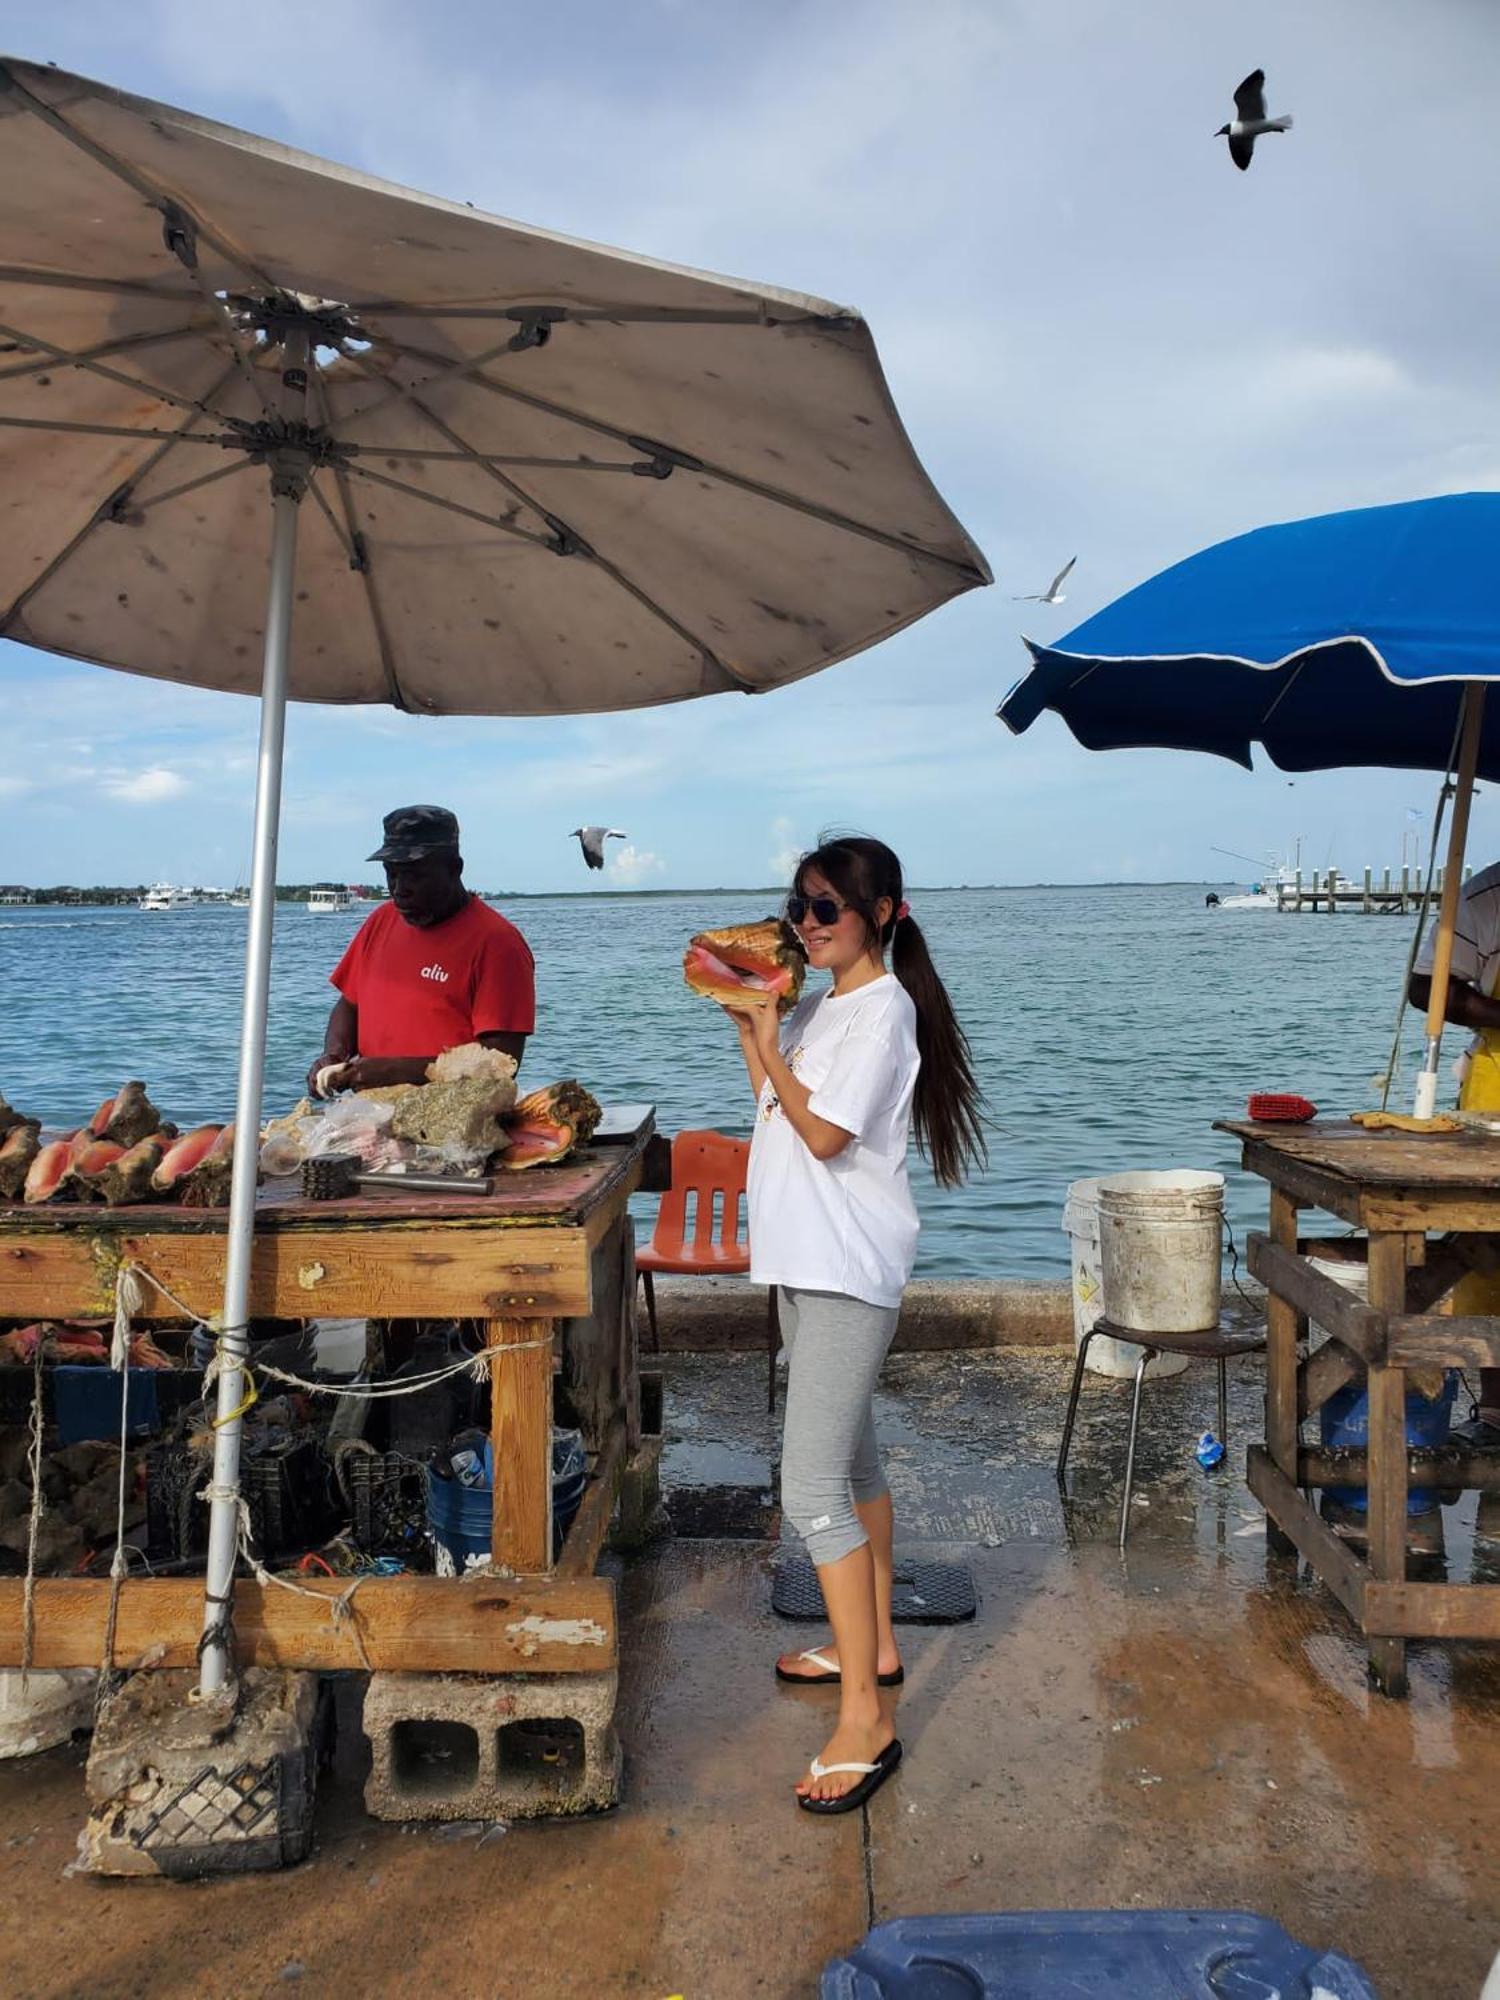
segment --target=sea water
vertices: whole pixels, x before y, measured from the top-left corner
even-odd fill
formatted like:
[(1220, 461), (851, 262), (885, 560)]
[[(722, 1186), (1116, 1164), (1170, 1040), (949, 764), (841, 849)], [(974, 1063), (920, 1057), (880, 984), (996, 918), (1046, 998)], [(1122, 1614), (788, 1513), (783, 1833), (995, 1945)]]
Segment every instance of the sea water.
[[(1239, 1173), (1237, 1143), (1211, 1128), (1216, 1117), (1242, 1116), (1252, 1090), (1299, 1091), (1332, 1115), (1375, 1105), (1370, 1078), (1385, 1066), (1413, 918), (1208, 910), (1202, 884), (1111, 887), (911, 890), (910, 901), (969, 1038), (990, 1114), (990, 1164), (959, 1189), (940, 1189), (913, 1151), (913, 1182), (923, 1221), (917, 1275), (1061, 1277), (1068, 1267), (1060, 1213), (1069, 1180), (1134, 1167), (1203, 1167), (1227, 1172), (1227, 1211), (1237, 1236), (1265, 1224), (1266, 1186)], [(144, 1078), (154, 1101), (181, 1126), (233, 1115), (246, 913), (205, 905), (156, 915), (131, 908), (0, 907), (0, 1088), (13, 1104), (55, 1126), (76, 1126), (128, 1077)], [(660, 1131), (705, 1126), (748, 1136), (753, 1109), (735, 1035), (723, 1013), (682, 985), (680, 953), (692, 932), (770, 915), (775, 898), (754, 892), (500, 899), (529, 940), (537, 960), (538, 1029), (524, 1056), (523, 1084), (575, 1075), (602, 1100), (654, 1102)], [(323, 916), (283, 903), (276, 918), (265, 1103), (268, 1116), (297, 1100), (334, 996), (327, 976), (368, 909)], [(1421, 1030), (1408, 1016), (1408, 1077)], [(1409, 1109), (1409, 1082), (1392, 1091), (1392, 1108)]]

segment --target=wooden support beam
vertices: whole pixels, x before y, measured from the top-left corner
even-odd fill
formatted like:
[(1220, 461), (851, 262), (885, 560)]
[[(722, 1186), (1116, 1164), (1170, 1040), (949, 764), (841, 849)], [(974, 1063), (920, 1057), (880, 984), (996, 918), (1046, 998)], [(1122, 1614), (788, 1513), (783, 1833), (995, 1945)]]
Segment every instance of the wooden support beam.
[[(1288, 1308), (1312, 1320), (1368, 1362), (1379, 1359), (1385, 1351), (1385, 1315), (1297, 1256), (1294, 1249), (1258, 1233), (1249, 1234), (1247, 1259), (1250, 1272), (1267, 1287), (1273, 1307), (1280, 1300)], [(1273, 1191), (1273, 1220), (1278, 1191)]]
[(1423, 1637), (1488, 1641), (1500, 1640), (1500, 1585), (1381, 1582), (1370, 1581), (1365, 1591), (1365, 1621), (1367, 1633), (1401, 1639)]
[(1362, 1625), (1366, 1582), (1366, 1568), (1325, 1524), (1288, 1478), (1279, 1471), (1262, 1445), (1250, 1445), (1247, 1454), (1247, 1484), (1281, 1531), (1334, 1593), (1357, 1623)]
[(1315, 1414), (1338, 1391), (1360, 1376), (1364, 1370), (1361, 1359), (1335, 1339), (1330, 1339), (1313, 1353), (1298, 1372), (1298, 1415), (1300, 1420)]
[(1246, 1135), (1243, 1139), (1243, 1169), (1270, 1182), (1273, 1190), (1289, 1195), (1299, 1207), (1324, 1208), (1357, 1228), (1364, 1225), (1363, 1191), (1357, 1182), (1314, 1162), (1305, 1161), (1282, 1150), (1274, 1143)]
[[(237, 1664), (325, 1670), (373, 1668), (417, 1672), (598, 1672), (618, 1664), (614, 1586), (608, 1579), (370, 1578), (359, 1585), (345, 1618), (336, 1618), (331, 1605), (348, 1589), (350, 1579), (298, 1578), (299, 1594), (244, 1579), (236, 1583), (233, 1623)], [(121, 1587), (114, 1654), (117, 1666), (194, 1667), (203, 1622), (202, 1578), (130, 1579)], [(36, 1585), (34, 1667), (97, 1667), (101, 1663), (110, 1587), (106, 1579), (40, 1579)], [(0, 1667), (19, 1667), (22, 1661), (23, 1581), (0, 1579)]]
[(492, 1558), (499, 1565), (523, 1575), (545, 1573), (552, 1565), (551, 1442), (552, 1418), (552, 1322), (529, 1319), (498, 1319), (487, 1322), (487, 1346), (491, 1354), (491, 1432), (493, 1465)]
[[(1369, 1574), (1372, 1583), (1404, 1582), (1406, 1575), (1408, 1472), (1405, 1426), (1406, 1375), (1403, 1367), (1372, 1359), (1367, 1371), (1368, 1423), (1367, 1473)], [(1371, 1235), (1369, 1255), (1369, 1289), (1372, 1306), (1383, 1314), (1400, 1315), (1404, 1312), (1407, 1277), (1407, 1245), (1401, 1234)], [(1370, 1671), (1383, 1692), (1395, 1698), (1404, 1695), (1407, 1688), (1405, 1642), (1397, 1637), (1375, 1636), (1368, 1638)]]
[[(1500, 1491), (1500, 1456), (1471, 1452), (1457, 1446), (1407, 1448), (1408, 1485), (1413, 1488)], [(1353, 1448), (1302, 1448), (1298, 1455), (1298, 1484), (1308, 1488), (1367, 1485), (1367, 1452)]]
[[(394, 1221), (357, 1227), (257, 1229), (252, 1252), (250, 1312), (257, 1317), (469, 1317), (481, 1313), (587, 1314), (590, 1309), (588, 1254), (582, 1230)], [(114, 1281), (123, 1257), (139, 1262), (197, 1314), (207, 1319), (222, 1307), (225, 1243), (223, 1232), (197, 1234), (184, 1231), (133, 1234), (118, 1227), (75, 1226), (0, 1236), (0, 1293), (8, 1318), (107, 1316), (114, 1311)], [(148, 1285), (139, 1319), (176, 1319), (181, 1314)]]
[(1400, 1366), (1418, 1366), (1436, 1363), (1483, 1368), (1500, 1366), (1500, 1317), (1450, 1317), (1440, 1314), (1395, 1315), (1389, 1322), (1388, 1359)]
[[(1305, 1338), (1306, 1328), (1295, 1303), (1283, 1289), (1272, 1287), (1267, 1304), (1268, 1363), (1266, 1409), (1266, 1440), (1272, 1459), (1288, 1477), (1295, 1478), (1297, 1435), (1297, 1347), (1299, 1338)], [(1250, 1269), (1255, 1271), (1255, 1246), (1259, 1243), (1295, 1264), (1297, 1209), (1288, 1195), (1273, 1187), (1270, 1205), (1270, 1225), (1274, 1243), (1254, 1234), (1250, 1239)]]
[(555, 1574), (560, 1581), (592, 1575), (609, 1528), (626, 1459), (627, 1434), (625, 1420), (620, 1415), (611, 1426), (560, 1555)]

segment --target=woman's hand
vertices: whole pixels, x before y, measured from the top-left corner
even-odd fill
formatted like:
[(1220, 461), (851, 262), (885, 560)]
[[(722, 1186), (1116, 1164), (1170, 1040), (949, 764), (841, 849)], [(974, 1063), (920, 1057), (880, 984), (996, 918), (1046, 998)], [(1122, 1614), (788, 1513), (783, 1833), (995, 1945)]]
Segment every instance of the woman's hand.
[(780, 1051), (779, 1039), (780, 1017), (775, 996), (767, 996), (765, 1000), (757, 1002), (750, 1011), (748, 1032), (752, 1046), (764, 1066), (769, 1056), (778, 1056)]

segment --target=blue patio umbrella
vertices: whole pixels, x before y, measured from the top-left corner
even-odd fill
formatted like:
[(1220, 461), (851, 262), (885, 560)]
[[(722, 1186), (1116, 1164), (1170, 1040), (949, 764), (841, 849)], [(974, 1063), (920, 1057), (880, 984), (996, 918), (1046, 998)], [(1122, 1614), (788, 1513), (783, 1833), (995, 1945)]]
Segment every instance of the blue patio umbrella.
[(1259, 529), (1201, 551), (1136, 587), (1051, 646), (1028, 644), (1034, 664), (1000, 704), (998, 715), (1018, 735), (1051, 708), (1088, 749), (1139, 747), (1195, 749), (1251, 766), (1254, 744), (1290, 772), (1361, 765), (1458, 773), (1418, 1111), (1431, 1114), (1470, 796), (1476, 772), (1500, 779), (1500, 707), (1485, 716), (1484, 684), (1500, 677), (1500, 493), (1477, 492), (1326, 515)]

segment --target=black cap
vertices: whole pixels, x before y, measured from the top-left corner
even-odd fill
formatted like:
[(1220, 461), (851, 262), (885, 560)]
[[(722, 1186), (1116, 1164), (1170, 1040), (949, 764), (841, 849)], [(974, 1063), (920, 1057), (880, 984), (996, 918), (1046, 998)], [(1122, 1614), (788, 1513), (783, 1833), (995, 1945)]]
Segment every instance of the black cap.
[(459, 826), (455, 815), (447, 809), (431, 805), (416, 805), (394, 810), (383, 817), (383, 844), (367, 859), (380, 862), (416, 862), (434, 854), (459, 851)]

